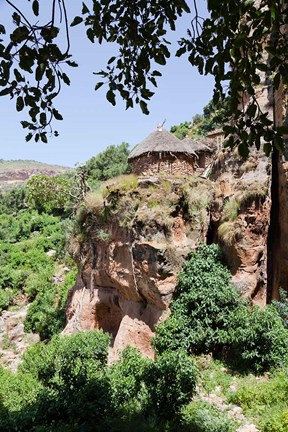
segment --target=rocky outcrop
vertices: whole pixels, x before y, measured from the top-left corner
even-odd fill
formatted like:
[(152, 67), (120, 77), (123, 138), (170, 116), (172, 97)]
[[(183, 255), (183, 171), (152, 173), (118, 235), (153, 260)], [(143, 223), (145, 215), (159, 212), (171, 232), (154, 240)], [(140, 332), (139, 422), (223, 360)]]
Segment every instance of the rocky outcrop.
[[(73, 246), (73, 254), (79, 266), (78, 280), (71, 294), (67, 313), (68, 321), (65, 333), (81, 330), (100, 328), (112, 334), (112, 357), (127, 344), (139, 347), (147, 356), (154, 357), (150, 342), (157, 323), (163, 319), (163, 312), (167, 311), (176, 283), (177, 275), (188, 252), (206, 239), (209, 223), (209, 201), (212, 197), (210, 181), (198, 179), (194, 197), (188, 197), (186, 190), (190, 189), (189, 183), (182, 180), (151, 178), (140, 180), (137, 187), (128, 191), (116, 185), (109, 186), (110, 193), (104, 202), (93, 206), (87, 197), (85, 206), (78, 216), (82, 230)], [(83, 238), (83, 227), (87, 238)]]
[(3, 311), (0, 317), (0, 365), (5, 367), (15, 372), (21, 361), (22, 356), (27, 348), (39, 341), (39, 335), (30, 333), (25, 333), (24, 328), (24, 323), (27, 313), (28, 305), (21, 305), (13, 310)]
[(4, 189), (8, 187), (21, 185), (34, 175), (38, 174), (42, 174), (51, 177), (67, 172), (71, 170), (70, 168), (55, 165), (51, 165), (43, 163), (32, 161), (18, 160), (20, 161), (8, 161), (0, 160), (0, 188)]
[(232, 282), (246, 296), (261, 305), (266, 303), (267, 269), (267, 238), (270, 208), (269, 187), (269, 160), (254, 153), (245, 162), (227, 151), (221, 155), (220, 169), (215, 158), (212, 181), (197, 177), (191, 178), (187, 181), (183, 179), (158, 177), (138, 178), (132, 175), (118, 179), (105, 185), (103, 191), (104, 199), (90, 193), (78, 214), (78, 232), (71, 243), (71, 252), (79, 268), (78, 280), (70, 295), (67, 311), (68, 323), (63, 333), (101, 328), (112, 335), (111, 359), (117, 357), (117, 352), (128, 344), (140, 348), (144, 354), (153, 357), (151, 341), (156, 325), (169, 314), (169, 306), (177, 281), (177, 275), (187, 254), (202, 242), (217, 242), (221, 244), (232, 273)]
[(215, 234), (214, 241), (220, 243), (232, 273), (232, 282), (241, 292), (245, 296), (262, 306), (266, 304), (267, 298), (267, 241), (270, 218), (271, 201), (270, 196), (270, 174), (271, 166), (270, 159), (266, 157), (260, 152), (252, 151), (248, 159), (241, 159), (227, 149), (221, 157), (220, 169), (217, 170), (217, 165), (214, 173), (215, 185), (215, 198), (211, 215)]

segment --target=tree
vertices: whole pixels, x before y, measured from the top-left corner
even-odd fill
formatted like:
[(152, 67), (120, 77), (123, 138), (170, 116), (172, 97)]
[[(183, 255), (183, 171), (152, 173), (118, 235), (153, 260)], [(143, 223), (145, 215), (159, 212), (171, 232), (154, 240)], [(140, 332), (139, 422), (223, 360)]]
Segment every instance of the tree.
[(96, 156), (88, 160), (86, 164), (86, 168), (88, 177), (93, 180), (103, 181), (108, 179), (122, 174), (126, 174), (130, 172), (130, 167), (128, 163), (129, 149), (128, 143), (123, 142), (121, 145), (117, 146), (112, 145), (106, 148), (106, 150), (100, 153)]
[(71, 198), (70, 191), (70, 182), (60, 177), (49, 177), (43, 174), (39, 174), (32, 177), (28, 180), (27, 185), (27, 195), (26, 193), (27, 204), (31, 207), (36, 209), (39, 211), (44, 211), (50, 213), (56, 210), (63, 210), (68, 204)]
[[(120, 0), (92, 0), (82, 4), (82, 15), (74, 18), (71, 26), (84, 24), (88, 39), (92, 42), (116, 42), (120, 51), (108, 61), (107, 69), (98, 73), (104, 80), (96, 84), (96, 90), (106, 83), (108, 87), (106, 97), (114, 106), (116, 92), (125, 100), (127, 109), (138, 102), (144, 113), (148, 113), (147, 103), (153, 94), (152, 88), (157, 86), (156, 78), (162, 74), (155, 68), (155, 64), (164, 65), (170, 55), (169, 43), (166, 39), (167, 26), (174, 30), (179, 16), (184, 13), (191, 14), (191, 27), (181, 40), (177, 56), (187, 54), (191, 64), (198, 67), (200, 73), (213, 75), (215, 79), (214, 103), (229, 97), (229, 114), (235, 120), (224, 128), (231, 145), (238, 145), (240, 153), (247, 155), (250, 145), (260, 148), (261, 138), (265, 141), (264, 151), (268, 154), (273, 145), (279, 149), (283, 148), (282, 136), (287, 130), (281, 126), (277, 128), (257, 103), (255, 88), (261, 81), (261, 73), (268, 74), (275, 90), (288, 81), (287, 46), (285, 31), (288, 10), (283, 0), (206, 0), (210, 18), (204, 19), (198, 15), (197, 0), (193, 1), (192, 13), (185, 0), (147, 2), (140, 0), (124, 3)], [(5, 0), (12, 7), (15, 30), (7, 37), (4, 26), (0, 24), (0, 34), (4, 35), (0, 43), (0, 77), (1, 95), (8, 95), (16, 101), (16, 110), (21, 111), (26, 107), (29, 111), (30, 121), (23, 121), (22, 126), (30, 131), (26, 138), (47, 141), (47, 131), (53, 119), (63, 119), (52, 103), (61, 90), (62, 83), (70, 84), (68, 76), (62, 69), (65, 65), (78, 66), (71, 59), (68, 21), (65, 0), (52, 0), (51, 5), (51, 18), (42, 18), (39, 0), (32, 0), (31, 5), (37, 24), (32, 23), (11, 0)], [(61, 50), (60, 37), (61, 31), (66, 36), (66, 46)], [(245, 98), (245, 109), (239, 105), (239, 94)], [(59, 14), (62, 21), (57, 20)]]

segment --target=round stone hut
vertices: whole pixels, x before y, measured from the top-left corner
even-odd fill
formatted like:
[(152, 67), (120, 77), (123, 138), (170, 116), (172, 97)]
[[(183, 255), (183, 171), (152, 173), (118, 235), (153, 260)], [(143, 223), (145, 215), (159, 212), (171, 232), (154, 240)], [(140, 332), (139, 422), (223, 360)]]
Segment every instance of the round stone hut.
[(138, 175), (143, 175), (143, 176), (160, 174), (171, 175), (192, 175), (195, 170), (195, 161), (198, 157), (191, 147), (191, 143), (182, 141), (175, 137), (173, 134), (158, 126), (156, 131), (152, 133), (142, 142), (135, 147), (130, 154), (128, 160), (132, 167), (132, 172)]
[(203, 138), (198, 139), (200, 140), (195, 141), (190, 138), (185, 138), (183, 141), (184, 144), (190, 147), (192, 151), (196, 154), (195, 165), (194, 164), (195, 171), (203, 171), (211, 162), (213, 158), (213, 155), (216, 149), (214, 141)]

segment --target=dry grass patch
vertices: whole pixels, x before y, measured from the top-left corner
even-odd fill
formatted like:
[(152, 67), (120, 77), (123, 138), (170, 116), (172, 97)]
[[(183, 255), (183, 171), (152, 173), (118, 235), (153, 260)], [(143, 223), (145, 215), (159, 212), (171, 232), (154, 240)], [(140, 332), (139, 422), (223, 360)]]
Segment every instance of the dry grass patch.
[(230, 221), (226, 221), (221, 224), (218, 229), (218, 236), (221, 241), (228, 246), (232, 246), (233, 245), (241, 238), (242, 232), (240, 226), (237, 226), (234, 222)]
[(103, 182), (102, 190), (102, 194), (103, 198), (105, 198), (112, 192), (121, 191), (119, 192), (125, 191), (123, 192), (130, 191), (137, 188), (138, 184), (138, 178), (136, 175), (132, 174), (126, 174), (128, 175), (123, 175), (109, 180), (104, 183)]
[(212, 200), (213, 196), (211, 185), (205, 181), (198, 178), (193, 178), (183, 186), (183, 193), (184, 199), (188, 207), (189, 214), (191, 218), (196, 219), (198, 222), (203, 223), (207, 215), (207, 211)]

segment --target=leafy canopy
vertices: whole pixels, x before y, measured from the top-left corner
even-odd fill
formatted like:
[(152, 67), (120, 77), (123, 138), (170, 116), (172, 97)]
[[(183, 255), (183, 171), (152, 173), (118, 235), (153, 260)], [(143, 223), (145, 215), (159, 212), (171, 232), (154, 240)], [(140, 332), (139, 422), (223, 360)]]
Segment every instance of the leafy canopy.
[(110, 178), (129, 173), (130, 171), (130, 167), (128, 163), (129, 149), (128, 143), (123, 142), (122, 144), (118, 146), (112, 145), (107, 147), (107, 149), (95, 156), (88, 160), (86, 164), (86, 169), (89, 180), (96, 181), (94, 180), (102, 181), (106, 180)]
[(227, 361), (240, 369), (261, 372), (280, 365), (287, 365), (288, 359), (288, 332), (274, 306), (268, 306), (262, 310), (256, 306), (250, 306), (241, 298), (239, 293), (230, 282), (231, 275), (223, 262), (222, 254), (216, 245), (202, 245), (197, 252), (192, 253), (179, 277), (179, 281), (171, 307), (172, 314), (167, 320), (157, 326), (156, 336), (154, 340), (154, 346), (157, 352), (162, 353), (168, 350), (174, 350), (183, 349), (190, 353), (201, 354), (212, 353), (216, 356), (221, 356)]
[[(165, 65), (170, 53), (166, 36), (168, 28), (174, 30), (177, 24), (177, 18), (184, 13), (191, 14), (191, 26), (180, 41), (180, 47), (176, 56), (186, 54), (190, 63), (198, 68), (200, 74), (212, 74), (215, 79), (213, 101), (216, 105), (222, 99), (229, 98), (228, 114), (234, 118), (233, 122), (225, 127), (226, 136), (230, 135), (228, 145), (237, 144), (242, 154), (247, 155), (250, 146), (254, 145), (259, 149), (262, 136), (265, 142), (264, 149), (267, 154), (271, 151), (271, 141), (274, 140), (276, 148), (283, 149), (282, 135), (287, 131), (282, 127), (277, 128), (259, 106), (256, 97), (256, 86), (261, 83), (261, 74), (265, 74), (271, 81), (276, 90), (282, 85), (287, 85), (288, 77), (287, 54), (287, 40), (284, 29), (287, 19), (288, 8), (283, 0), (207, 0), (209, 18), (204, 19), (198, 15), (197, 0), (193, 2), (194, 7), (192, 13), (185, 0), (148, 2), (141, 0), (131, 2), (90, 0), (82, 4), (82, 10), (70, 25), (84, 25), (87, 37), (91, 42), (115, 42), (119, 50), (109, 60), (106, 68), (97, 73), (103, 80), (96, 84), (95, 89), (107, 85), (106, 99), (115, 106), (117, 93), (126, 101), (126, 108), (133, 107), (134, 103), (139, 103), (143, 112), (148, 113), (147, 103), (154, 93), (153, 88), (157, 87), (157, 77), (161, 76), (157, 66)], [(35, 22), (30, 21), (13, 1), (5, 0), (12, 7), (12, 17), (16, 29), (8, 36), (5, 27), (0, 24), (0, 83), (2, 96), (8, 95), (15, 100), (17, 111), (28, 109), (30, 120), (22, 122), (22, 126), (28, 129), (27, 139), (47, 141), (47, 132), (53, 119), (61, 120), (62, 116), (54, 106), (54, 101), (61, 90), (62, 83), (70, 85), (69, 77), (62, 68), (77, 65), (71, 58), (68, 20), (65, 0), (52, 0), (51, 5), (51, 14), (49, 18), (42, 16), (39, 0), (31, 2)], [(62, 48), (62, 32), (67, 44)], [(244, 97), (239, 105), (239, 94)]]

